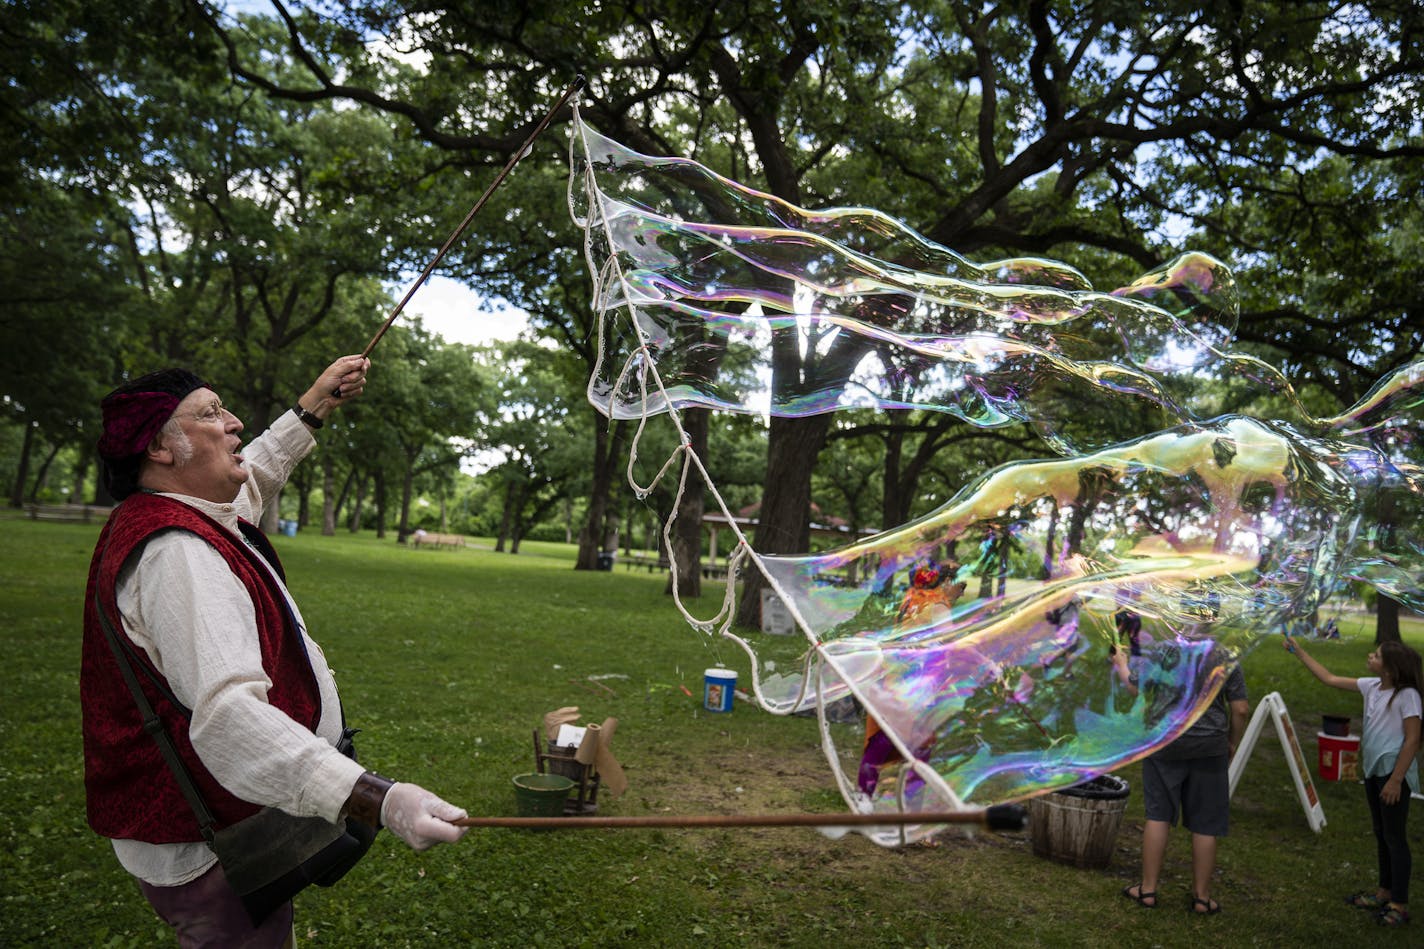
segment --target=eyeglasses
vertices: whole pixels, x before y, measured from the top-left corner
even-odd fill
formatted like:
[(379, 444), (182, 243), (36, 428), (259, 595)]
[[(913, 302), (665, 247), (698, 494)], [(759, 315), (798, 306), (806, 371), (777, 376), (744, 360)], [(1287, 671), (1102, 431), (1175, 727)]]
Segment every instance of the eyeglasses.
[(219, 424), (225, 421), (225, 416), (228, 412), (220, 401), (215, 400), (200, 411), (192, 414), (190, 417), (200, 422)]

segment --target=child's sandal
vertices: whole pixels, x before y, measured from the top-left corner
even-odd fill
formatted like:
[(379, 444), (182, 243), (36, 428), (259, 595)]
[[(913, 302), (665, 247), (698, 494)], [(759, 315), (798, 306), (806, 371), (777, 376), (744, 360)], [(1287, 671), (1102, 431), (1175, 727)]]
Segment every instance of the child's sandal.
[(1345, 897), (1345, 901), (1348, 905), (1358, 908), (1378, 911), (1387, 906), (1388, 901), (1379, 897), (1375, 893), (1367, 891), (1360, 891)]
[(1379, 925), (1394, 927), (1406, 924), (1409, 920), (1409, 915), (1407, 911), (1392, 906), (1388, 906), (1376, 915), (1375, 920)]

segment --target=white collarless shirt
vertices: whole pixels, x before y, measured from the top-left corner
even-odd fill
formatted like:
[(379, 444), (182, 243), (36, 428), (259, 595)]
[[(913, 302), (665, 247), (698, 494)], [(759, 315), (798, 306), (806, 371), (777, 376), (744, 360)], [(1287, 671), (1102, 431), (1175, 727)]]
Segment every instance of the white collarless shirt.
[[(261, 556), (295, 616), (320, 694), (320, 717), (314, 734), (267, 702), (271, 682), (262, 667), (255, 611), (249, 592), (214, 548), (195, 534), (177, 529), (156, 535), (124, 567), (117, 580), (117, 601), (126, 634), (147, 654), (182, 703), (193, 710), (189, 737), (202, 763), (223, 786), (240, 799), (303, 816), (319, 816), (335, 823), (363, 767), (334, 749), (343, 727), (334, 677), (319, 646), (308, 636), (301, 614), (283, 582)], [(233, 503), (219, 504), (177, 494), (164, 495), (202, 511), (246, 544), (238, 529), (239, 517), (254, 522), (315, 442), (306, 426), (289, 411), (242, 451), (250, 477)], [(116, 838), (112, 845), (123, 868), (143, 881), (160, 886), (180, 885), (199, 877), (217, 861), (205, 842), (158, 844)]]

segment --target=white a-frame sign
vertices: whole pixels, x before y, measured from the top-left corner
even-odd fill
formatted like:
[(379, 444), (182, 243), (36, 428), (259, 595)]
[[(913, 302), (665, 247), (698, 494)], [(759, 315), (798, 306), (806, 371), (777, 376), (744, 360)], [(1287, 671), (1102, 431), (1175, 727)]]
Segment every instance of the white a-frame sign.
[(1240, 776), (1268, 718), (1273, 721), (1290, 769), (1298, 796), (1312, 830), (1318, 833), (1327, 824), (1321, 804), (1284, 702), (1278, 692), (1272, 692), (1264, 697), (1257, 706), (1229, 767), (1229, 792), (1234, 795)]

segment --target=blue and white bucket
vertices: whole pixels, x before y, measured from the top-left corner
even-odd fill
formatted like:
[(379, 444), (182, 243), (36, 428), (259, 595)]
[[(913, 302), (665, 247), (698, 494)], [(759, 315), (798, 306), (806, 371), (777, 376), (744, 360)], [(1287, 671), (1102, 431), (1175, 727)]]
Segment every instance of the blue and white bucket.
[(737, 675), (735, 671), (722, 668), (710, 668), (704, 671), (704, 706), (708, 711), (721, 713), (732, 711), (733, 701)]

